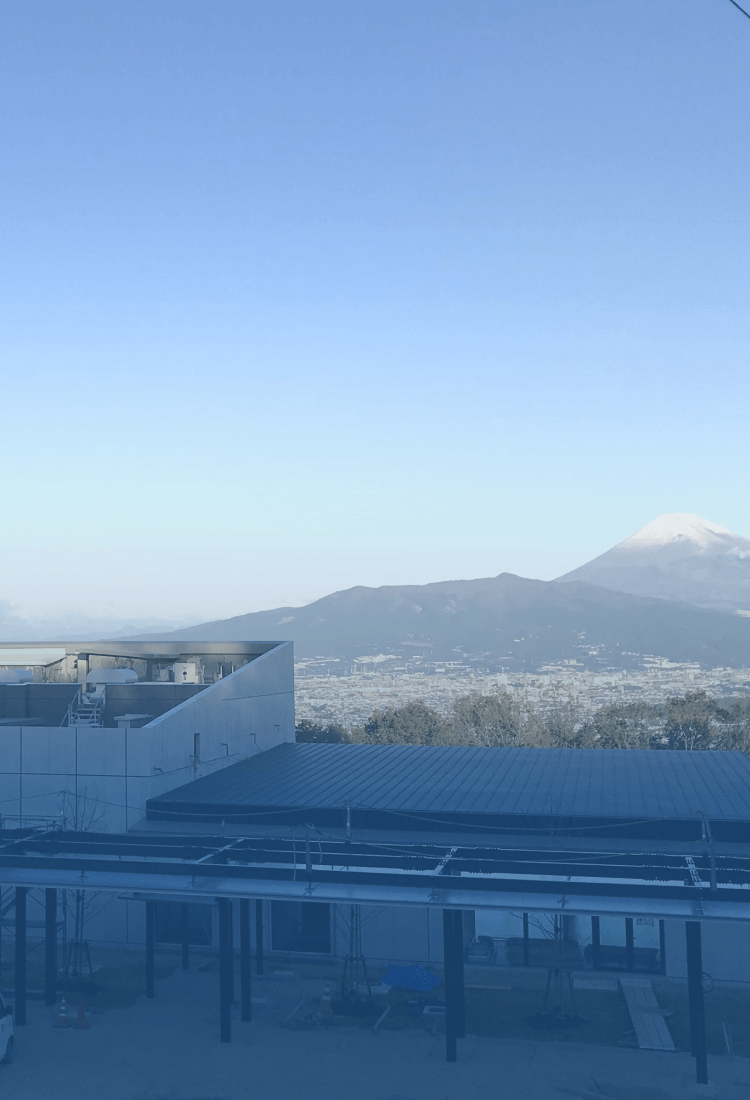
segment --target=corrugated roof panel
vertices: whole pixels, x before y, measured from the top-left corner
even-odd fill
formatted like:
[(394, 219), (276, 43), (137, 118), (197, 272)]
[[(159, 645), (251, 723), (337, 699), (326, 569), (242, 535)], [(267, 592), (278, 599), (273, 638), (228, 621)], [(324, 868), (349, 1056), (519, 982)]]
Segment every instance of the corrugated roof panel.
[(435, 813), (494, 814), (645, 819), (698, 818), (703, 811), (715, 820), (750, 820), (750, 761), (740, 752), (708, 752), (511, 748), (285, 744), (233, 765), (152, 800), (153, 805), (172, 801), (208, 805), (323, 808), (341, 806), (348, 800), (355, 807), (430, 815)]
[[(446, 756), (441, 756), (440, 765), (429, 777), (430, 785), (422, 801), (425, 811), (434, 812), (472, 812), (475, 799), (474, 793), (479, 777), (477, 762), (470, 747), (463, 745), (452, 760)], [(446, 802), (442, 797), (443, 778), (447, 768), (451, 770), (450, 796)]]
[(747, 786), (746, 781), (743, 777), (743, 769), (741, 761), (745, 759), (743, 754), (733, 753), (724, 753), (720, 764), (724, 771), (725, 784), (724, 789), (727, 799), (735, 811), (740, 812), (744, 801), (747, 796)]
[[(430, 749), (429, 759), (425, 759), (421, 767), (417, 762), (415, 751), (419, 746), (409, 746), (409, 750), (400, 761), (399, 782), (397, 790), (390, 791), (385, 783), (379, 791), (378, 807), (408, 809), (415, 811), (428, 812), (432, 809), (432, 803), (435, 786), (442, 787), (445, 768), (445, 760), (442, 752), (443, 746), (437, 746)], [(452, 782), (449, 789), (444, 791), (447, 806), (455, 799), (455, 786)], [(399, 746), (392, 747), (398, 752)]]

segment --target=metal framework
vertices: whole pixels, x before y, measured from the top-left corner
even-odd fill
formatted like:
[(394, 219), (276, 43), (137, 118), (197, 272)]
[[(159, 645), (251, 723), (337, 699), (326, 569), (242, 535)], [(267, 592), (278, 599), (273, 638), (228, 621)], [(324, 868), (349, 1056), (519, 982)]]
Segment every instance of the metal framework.
[[(429, 907), (443, 909), (446, 1001), (446, 1057), (456, 1059), (456, 1041), (463, 1033), (463, 975), (462, 910), (491, 908), (593, 915), (645, 915), (686, 920), (692, 1042), (699, 1082), (706, 1080), (705, 1028), (701, 981), (700, 923), (707, 920), (750, 921), (750, 860), (746, 846), (648, 841), (611, 841), (550, 838), (500, 846), (371, 841), (331, 837), (309, 827), (302, 836), (233, 837), (71, 832), (56, 830), (0, 831), (0, 882), (16, 886), (17, 1022), (25, 1020), (25, 899), (28, 888), (46, 888), (48, 940), (54, 933), (54, 893), (60, 887), (130, 892), (146, 902), (146, 996), (154, 996), (155, 894), (183, 902), (211, 899), (219, 902), (221, 1039), (230, 1041), (233, 988), (232, 903), (240, 900), (240, 953), (243, 1020), (251, 1017), (249, 899), (305, 900)], [(256, 920), (258, 972), (262, 972), (262, 920)], [(48, 962), (47, 999), (54, 996), (54, 970)], [(183, 935), (183, 966), (187, 958), (186, 939)]]
[(750, 919), (750, 862), (744, 846), (727, 846), (719, 851), (688, 844), (680, 852), (634, 841), (625, 851), (555, 839), (548, 847), (448, 845), (324, 839), (310, 830), (304, 838), (149, 835), (26, 830), (0, 834), (0, 878), (7, 885), (167, 893), (183, 899), (205, 897), (296, 899), (472, 909), (497, 908), (649, 916), (721, 921)]

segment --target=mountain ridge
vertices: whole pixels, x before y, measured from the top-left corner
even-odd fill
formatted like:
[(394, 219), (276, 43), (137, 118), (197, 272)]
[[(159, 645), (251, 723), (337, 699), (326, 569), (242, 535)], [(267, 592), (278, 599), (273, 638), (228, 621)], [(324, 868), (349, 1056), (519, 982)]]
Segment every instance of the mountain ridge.
[[(540, 581), (502, 572), (497, 577), (372, 588), (360, 586), (335, 592), (303, 607), (281, 607), (201, 624), (158, 637), (175, 640), (293, 640), (297, 657), (327, 656), (347, 659), (379, 652), (407, 654), (422, 651), (438, 660), (455, 659), (457, 654), (494, 666), (531, 670), (543, 664), (573, 659), (590, 668), (638, 666), (642, 654), (656, 655), (676, 661), (695, 661), (714, 668), (717, 664), (743, 666), (750, 663), (750, 619), (674, 601), (628, 594), (578, 581)], [(156, 635), (138, 635), (143, 640), (155, 639)]]

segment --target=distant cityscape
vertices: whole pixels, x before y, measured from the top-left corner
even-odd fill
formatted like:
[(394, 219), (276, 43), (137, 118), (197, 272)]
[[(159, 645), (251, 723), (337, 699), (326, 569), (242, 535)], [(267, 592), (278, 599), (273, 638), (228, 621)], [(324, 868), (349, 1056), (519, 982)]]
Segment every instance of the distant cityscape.
[(339, 723), (347, 729), (363, 724), (377, 708), (398, 707), (418, 700), (446, 715), (458, 697), (471, 693), (487, 694), (504, 690), (541, 709), (566, 702), (580, 710), (582, 719), (605, 705), (638, 701), (657, 704), (669, 697), (699, 690), (727, 703), (747, 697), (750, 690), (750, 668), (702, 668), (696, 663), (678, 663), (656, 656), (643, 655), (639, 669), (587, 671), (581, 662), (570, 660), (543, 666), (531, 673), (489, 671), (459, 662), (430, 662), (417, 656), (406, 661), (400, 656), (380, 654), (347, 661), (322, 656), (295, 662), (295, 697), (297, 718)]

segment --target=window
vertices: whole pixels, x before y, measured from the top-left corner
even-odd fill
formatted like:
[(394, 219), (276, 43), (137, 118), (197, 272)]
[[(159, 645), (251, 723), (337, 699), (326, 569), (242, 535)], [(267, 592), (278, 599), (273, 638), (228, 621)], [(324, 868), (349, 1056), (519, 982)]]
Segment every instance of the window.
[[(182, 904), (177, 902), (157, 902), (156, 907), (156, 941), (160, 943), (177, 944), (182, 943)], [(188, 904), (188, 939), (191, 946), (212, 946), (212, 907), (208, 905)]]
[(331, 954), (331, 917), (329, 904), (313, 902), (275, 902), (271, 902), (271, 945), (273, 950), (306, 953)]

